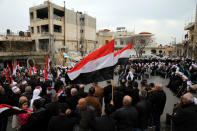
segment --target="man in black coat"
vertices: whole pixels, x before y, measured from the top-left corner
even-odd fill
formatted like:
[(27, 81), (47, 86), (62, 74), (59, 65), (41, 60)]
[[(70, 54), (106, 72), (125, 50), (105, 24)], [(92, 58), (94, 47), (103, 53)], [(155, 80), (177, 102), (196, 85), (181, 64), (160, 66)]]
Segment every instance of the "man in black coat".
[(108, 111), (106, 107), (105, 109), (105, 113), (104, 115), (100, 117), (96, 117), (93, 125), (93, 131), (115, 131), (115, 121), (110, 117), (110, 113), (111, 113), (109, 109)]
[[(7, 95), (6, 94), (5, 90), (1, 85), (0, 87), (0, 104), (9, 104), (9, 100)], [(0, 131), (6, 131), (8, 119), (8, 117), (4, 116), (2, 117), (0, 117)]]
[(70, 96), (66, 98), (66, 103), (70, 106), (68, 107), (72, 110), (76, 110), (77, 105), (78, 103), (78, 99), (79, 101), (80, 97), (76, 88), (72, 88), (71, 91), (71, 96)]
[(136, 108), (139, 114), (138, 125), (137, 127), (141, 130), (143, 130), (141, 131), (147, 130), (149, 117), (150, 117), (151, 104), (150, 104), (149, 100), (146, 99), (146, 96), (143, 95), (143, 93), (140, 94), (142, 94), (141, 99), (136, 105)]
[(107, 85), (108, 86), (104, 87), (104, 99), (105, 105), (109, 104), (110, 102), (110, 98), (109, 97), (112, 92), (112, 88), (111, 81), (107, 81), (107, 83), (106, 81)]
[(131, 106), (132, 100), (133, 99), (129, 96), (124, 96), (123, 101), (123, 107), (117, 110), (111, 115), (114, 120), (116, 120), (116, 123), (118, 131), (131, 131), (131, 130), (136, 128), (138, 119), (138, 113), (135, 107)]
[(153, 89), (152, 87), (152, 90), (148, 92), (150, 92), (148, 96), (149, 101), (151, 102), (152, 108), (152, 113), (154, 124), (156, 127), (156, 131), (160, 131), (160, 117), (163, 113), (166, 102), (166, 95), (162, 88), (161, 84), (157, 83)]
[(192, 94), (188, 93), (186, 93), (186, 94), (182, 96), (182, 104), (176, 109), (172, 118), (174, 126), (174, 131), (197, 131), (197, 107), (194, 103), (194, 98)]
[(53, 116), (50, 120), (48, 127), (48, 131), (63, 131), (67, 130), (69, 131), (73, 131), (73, 130), (75, 123), (74, 121), (66, 116), (66, 113), (65, 113), (68, 108), (68, 106), (64, 104), (60, 104), (59, 107), (59, 115), (57, 116)]
[(62, 81), (61, 82), (61, 77), (58, 77), (57, 81), (55, 83), (54, 89), (55, 89), (57, 93), (63, 84), (64, 85)]

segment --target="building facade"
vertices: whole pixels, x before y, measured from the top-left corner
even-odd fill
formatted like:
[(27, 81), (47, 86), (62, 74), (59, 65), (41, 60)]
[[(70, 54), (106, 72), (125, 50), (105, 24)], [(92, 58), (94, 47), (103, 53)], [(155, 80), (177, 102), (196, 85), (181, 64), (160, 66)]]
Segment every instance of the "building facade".
[(47, 1), (42, 4), (37, 6), (32, 7), (29, 9), (30, 19), (30, 24), (29, 29), (30, 27), (32, 37), (32, 41), (35, 42), (36, 47), (36, 51), (41, 52), (48, 52), (48, 53), (54, 64), (64, 64), (62, 63), (64, 60), (62, 56), (61, 58), (62, 53), (64, 52), (73, 57), (78, 56), (79, 56), (83, 57), (96, 49), (96, 19), (88, 15), (81, 12), (76, 12), (72, 10), (66, 9), (65, 7), (59, 6), (55, 4), (48, 1)]
[[(36, 63), (40, 64), (39, 62), (40, 59), (44, 59), (44, 55), (45, 57), (47, 54), (47, 52), (37, 52), (35, 48), (36, 47), (30, 36), (30, 35), (25, 35), (23, 31), (21, 36), (21, 34), (18, 34), (8, 33), (10, 31), (8, 31), (7, 30), (7, 34), (4, 34), (0, 35), (0, 67), (6, 66), (8, 63), (11, 67), (12, 62), (17, 63), (15, 62), (19, 62), (21, 66), (26, 66), (31, 65), (32, 67)], [(29, 34), (29, 32), (27, 33)]]
[(184, 53), (185, 51), (185, 55), (184, 57), (190, 58), (194, 60), (197, 60), (197, 51), (196, 53), (197, 47), (197, 6), (196, 8), (196, 14), (195, 21), (189, 23), (184, 27), (184, 31), (185, 30), (189, 32), (185, 35), (184, 47), (185, 47)]

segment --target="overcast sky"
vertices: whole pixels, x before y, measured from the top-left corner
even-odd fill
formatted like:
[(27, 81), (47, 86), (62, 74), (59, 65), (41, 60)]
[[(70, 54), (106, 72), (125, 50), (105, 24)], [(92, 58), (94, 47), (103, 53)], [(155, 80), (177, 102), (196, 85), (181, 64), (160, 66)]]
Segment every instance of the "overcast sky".
[[(167, 44), (173, 41), (173, 37), (176, 37), (177, 42), (181, 41), (185, 33), (184, 29), (185, 23), (191, 22), (195, 17), (195, 9), (197, 0), (66, 0), (66, 7), (70, 9), (74, 9), (76, 11), (80, 11), (85, 12), (91, 16), (95, 17), (97, 20), (97, 30), (106, 28), (114, 30), (118, 27), (126, 27), (129, 31), (133, 31), (135, 26), (135, 32), (138, 33), (144, 31), (150, 32), (154, 34), (158, 44)], [(7, 28), (15, 31), (24, 30), (24, 31), (28, 29), (29, 21), (29, 7), (41, 4), (45, 0), (0, 0), (0, 32), (5, 32)], [(63, 6), (63, 0), (49, 0), (55, 3)]]

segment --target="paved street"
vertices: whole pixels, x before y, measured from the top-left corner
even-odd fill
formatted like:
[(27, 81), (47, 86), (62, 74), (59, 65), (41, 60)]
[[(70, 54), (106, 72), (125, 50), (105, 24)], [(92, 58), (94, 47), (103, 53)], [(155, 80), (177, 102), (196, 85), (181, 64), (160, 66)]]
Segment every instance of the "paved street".
[[(167, 96), (167, 100), (163, 115), (162, 114), (161, 121), (161, 131), (168, 131), (171, 129), (165, 125), (166, 113), (172, 113), (173, 106), (178, 100), (178, 98), (174, 96), (172, 92), (167, 88), (165, 86), (168, 84), (169, 80), (170, 79), (164, 79), (158, 76), (151, 76), (149, 80), (148, 78), (148, 82), (152, 82), (156, 83), (158, 82), (162, 84), (164, 88), (164, 92), (165, 91)], [(10, 119), (8, 127), (8, 131), (13, 131), (13, 129), (11, 129), (11, 121)], [(104, 82), (99, 82), (99, 85), (103, 87), (104, 87), (106, 83)], [(117, 80), (118, 78), (116, 75), (114, 78), (114, 83), (117, 84)], [(91, 86), (90, 84), (84, 89), (87, 91), (89, 90), (87, 89)], [(138, 81), (139, 83), (141, 82), (139, 81)]]

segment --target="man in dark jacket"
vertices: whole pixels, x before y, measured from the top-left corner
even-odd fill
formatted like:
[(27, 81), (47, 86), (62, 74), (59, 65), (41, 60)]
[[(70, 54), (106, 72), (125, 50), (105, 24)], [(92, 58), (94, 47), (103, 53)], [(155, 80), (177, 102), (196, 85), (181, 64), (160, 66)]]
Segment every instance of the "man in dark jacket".
[[(0, 104), (9, 104), (9, 100), (7, 95), (6, 94), (5, 90), (1, 85), (0, 87)], [(0, 117), (0, 131), (6, 131), (8, 119), (8, 117), (3, 116), (5, 117)]]
[(92, 106), (88, 106), (87, 103), (87, 102), (85, 98), (81, 98), (78, 102), (78, 109), (79, 107), (78, 113), (80, 118), (79, 125), (79, 131), (89, 131), (89, 129), (91, 129), (93, 125), (94, 120), (96, 116), (96, 112), (94, 108)]
[(78, 103), (79, 98), (80, 100), (80, 95), (79, 97), (78, 92), (76, 88), (72, 88), (71, 91), (71, 96), (70, 96), (66, 98), (66, 103), (70, 106), (68, 107), (72, 110), (76, 110), (76, 107)]
[(96, 117), (96, 118), (93, 125), (93, 130), (96, 131), (115, 131), (115, 121), (110, 117), (110, 113), (111, 113), (109, 109), (108, 111), (106, 107), (105, 109), (105, 113), (104, 115), (100, 117)]
[(173, 117), (172, 118), (174, 125), (174, 129), (175, 127), (174, 131), (197, 131), (197, 107), (194, 103), (194, 98), (192, 94), (188, 93), (186, 93), (186, 94), (182, 96), (182, 104), (178, 107), (174, 113)]
[(153, 89), (149, 92), (152, 92), (148, 94), (150, 94), (148, 99), (149, 99), (152, 105), (152, 113), (154, 124), (156, 127), (156, 131), (160, 131), (160, 117), (162, 114), (163, 113), (166, 102), (166, 95), (162, 88), (161, 83), (160, 85), (159, 83), (155, 85), (155, 88), (151, 88)]
[(54, 89), (55, 89), (57, 93), (63, 84), (64, 85), (62, 81), (61, 82), (61, 77), (58, 77), (57, 81), (55, 83)]
[(131, 106), (132, 100), (133, 99), (129, 96), (124, 96), (123, 101), (123, 107), (117, 110), (113, 113), (112, 114), (112, 118), (117, 121), (116, 122), (118, 130), (119, 131), (130, 131), (135, 128), (136, 128), (138, 119), (138, 113), (135, 107)]
[(59, 107), (59, 115), (57, 116), (53, 116), (50, 120), (48, 127), (48, 131), (63, 131), (67, 130), (69, 131), (73, 131), (74, 125), (75, 125), (74, 121), (66, 116), (66, 113), (65, 113), (68, 108), (68, 106), (64, 104), (60, 104)]
[(83, 98), (87, 97), (88, 95), (88, 93), (84, 91), (85, 85), (81, 84), (79, 87), (79, 92), (78, 92), (80, 97)]
[(138, 128), (142, 131), (143, 131), (147, 130), (148, 124), (148, 120), (150, 115), (151, 105), (149, 101), (150, 100), (147, 100), (145, 95), (142, 93), (140, 94), (142, 94), (141, 99), (136, 105), (137, 110), (139, 114), (138, 121)]

